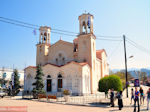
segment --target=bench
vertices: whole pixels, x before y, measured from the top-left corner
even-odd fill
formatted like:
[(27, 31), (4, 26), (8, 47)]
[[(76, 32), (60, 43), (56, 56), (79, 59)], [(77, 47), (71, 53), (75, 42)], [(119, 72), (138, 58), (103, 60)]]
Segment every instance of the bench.
[(38, 100), (39, 100), (43, 98), (47, 98), (48, 97), (44, 94), (38, 94)]
[(47, 100), (47, 101), (51, 99), (56, 99), (57, 101), (57, 96), (53, 95), (48, 95), (42, 94), (38, 94), (38, 100), (43, 99), (41, 98), (46, 98)]
[(49, 95), (48, 94), (47, 99), (56, 99), (58, 98), (54, 95)]
[(48, 95), (47, 97), (47, 101), (49, 101), (51, 99), (56, 99), (57, 101), (57, 96), (53, 95)]

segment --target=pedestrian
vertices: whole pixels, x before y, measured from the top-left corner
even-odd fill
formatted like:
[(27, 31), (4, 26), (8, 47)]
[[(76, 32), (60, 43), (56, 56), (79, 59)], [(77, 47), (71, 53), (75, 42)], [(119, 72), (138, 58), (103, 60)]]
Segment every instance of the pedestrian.
[(111, 89), (110, 96), (110, 101), (111, 107), (114, 107), (114, 91), (115, 90)]
[(150, 87), (147, 92), (147, 110), (149, 110), (149, 106), (150, 98)]
[(139, 92), (140, 90), (140, 105), (142, 105), (142, 101), (144, 104), (144, 92), (142, 88), (141, 86)]
[(132, 99), (134, 102), (134, 91), (132, 87), (131, 92), (131, 103), (129, 104), (132, 104)]
[(135, 92), (134, 105), (134, 112), (136, 112), (136, 102), (138, 106), (138, 112), (140, 111), (139, 101), (139, 97), (140, 93), (137, 89), (137, 87), (135, 88)]
[(123, 107), (122, 95), (122, 91), (118, 92), (117, 96), (118, 100), (118, 105), (120, 111)]

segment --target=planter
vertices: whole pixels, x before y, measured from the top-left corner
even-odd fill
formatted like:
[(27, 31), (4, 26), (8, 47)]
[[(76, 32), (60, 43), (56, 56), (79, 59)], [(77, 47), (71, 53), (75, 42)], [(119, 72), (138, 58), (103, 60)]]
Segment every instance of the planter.
[(70, 95), (64, 95), (65, 102), (68, 102), (69, 96)]

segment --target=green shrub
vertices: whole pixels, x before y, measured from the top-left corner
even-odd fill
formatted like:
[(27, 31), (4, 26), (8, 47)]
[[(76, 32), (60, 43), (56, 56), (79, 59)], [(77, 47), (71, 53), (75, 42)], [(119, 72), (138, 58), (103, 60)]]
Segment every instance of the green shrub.
[(113, 90), (118, 91), (122, 90), (122, 83), (119, 77), (115, 75), (109, 75), (111, 76), (107, 76), (105, 77), (100, 79), (98, 87), (100, 87), (97, 89), (101, 92), (105, 92), (105, 94), (107, 94), (110, 88), (111, 89), (115, 89)]

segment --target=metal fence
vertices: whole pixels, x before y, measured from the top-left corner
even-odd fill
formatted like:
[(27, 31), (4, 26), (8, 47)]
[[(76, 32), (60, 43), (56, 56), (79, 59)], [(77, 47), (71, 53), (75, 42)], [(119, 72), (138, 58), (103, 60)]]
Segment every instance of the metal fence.
[[(70, 104), (86, 105), (99, 104), (99, 103), (108, 104), (109, 101), (111, 101), (107, 98), (105, 98), (105, 94), (104, 93), (90, 94), (79, 95), (77, 94), (67, 95), (63, 95), (62, 92), (60, 92), (56, 93), (46, 94), (46, 96), (50, 95), (54, 95), (58, 98), (55, 99), (41, 98), (37, 100), (36, 98), (35, 100), (39, 101), (48, 102), (55, 103)], [(34, 100), (33, 97), (33, 93), (28, 91), (23, 91), (22, 96), (22, 98), (28, 99), (30, 100)]]

